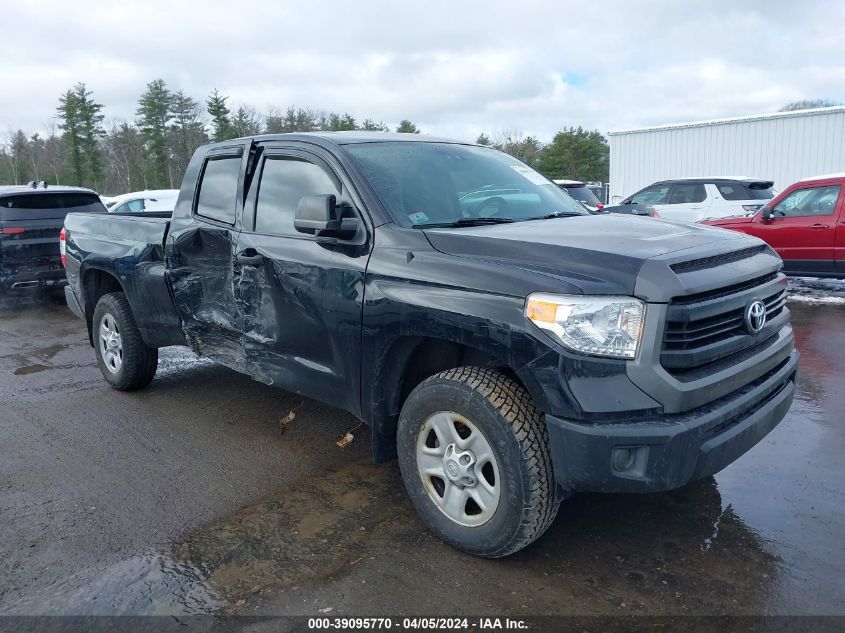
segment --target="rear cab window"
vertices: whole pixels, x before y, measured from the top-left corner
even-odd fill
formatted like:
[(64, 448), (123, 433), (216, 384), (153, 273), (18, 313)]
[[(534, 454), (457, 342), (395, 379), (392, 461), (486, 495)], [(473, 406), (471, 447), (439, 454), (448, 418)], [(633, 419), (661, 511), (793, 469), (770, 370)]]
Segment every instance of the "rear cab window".
[(240, 155), (227, 154), (219, 156), (211, 156), (207, 159), (200, 182), (195, 212), (199, 216), (234, 226), (237, 210), (237, 204), (238, 186), (242, 160)]

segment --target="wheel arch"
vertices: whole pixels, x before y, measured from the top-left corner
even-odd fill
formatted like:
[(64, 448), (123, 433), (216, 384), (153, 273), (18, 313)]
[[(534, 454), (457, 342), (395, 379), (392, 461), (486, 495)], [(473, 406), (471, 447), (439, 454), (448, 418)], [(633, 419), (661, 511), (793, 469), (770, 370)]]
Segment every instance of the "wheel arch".
[(440, 335), (409, 335), (397, 336), (386, 345), (375, 370), (367, 400), (373, 405), (368, 417), (373, 433), (373, 454), (376, 462), (386, 461), (396, 456), (395, 438), (397, 422), (404, 402), (413, 389), (427, 378), (440, 372), (462, 366), (477, 366), (496, 370), (510, 377), (528, 392), (538, 409), (544, 410), (545, 398), (543, 391), (530, 375), (516, 370), (508, 358), (500, 356), (462, 339), (455, 333), (451, 336), (445, 332)]
[(104, 269), (97, 267), (88, 267), (81, 273), (81, 285), (85, 319), (88, 331), (89, 341), (93, 346), (93, 315), (97, 304), (103, 295), (113, 292), (121, 292), (126, 294), (125, 288), (116, 275)]

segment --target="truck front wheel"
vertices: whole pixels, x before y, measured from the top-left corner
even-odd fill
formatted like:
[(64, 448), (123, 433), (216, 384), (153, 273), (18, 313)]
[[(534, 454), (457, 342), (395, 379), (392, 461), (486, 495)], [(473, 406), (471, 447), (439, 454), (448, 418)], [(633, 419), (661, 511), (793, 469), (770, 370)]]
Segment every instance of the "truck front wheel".
[(461, 367), (442, 372), (425, 380), (412, 391), (403, 405), (397, 429), (397, 445), (401, 472), (410, 498), (424, 522), (447, 543), (470, 554), (487, 557), (502, 557), (518, 551), (542, 535), (557, 514), (553, 471), (545, 422), (532, 403), (529, 394), (513, 380), (498, 371), (476, 367)]
[(124, 391), (131, 391), (144, 388), (154, 379), (158, 361), (158, 349), (146, 346), (142, 339), (128, 302), (123, 293), (116, 292), (103, 295), (99, 300), (94, 311), (92, 329), (96, 357), (103, 376), (112, 388)]

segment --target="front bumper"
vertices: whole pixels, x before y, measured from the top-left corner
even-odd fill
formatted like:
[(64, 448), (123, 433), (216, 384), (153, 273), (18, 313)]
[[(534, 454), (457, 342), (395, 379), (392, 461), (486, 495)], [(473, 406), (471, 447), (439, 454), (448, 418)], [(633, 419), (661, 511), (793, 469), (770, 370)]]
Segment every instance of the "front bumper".
[(794, 349), (787, 358), (753, 382), (708, 404), (684, 413), (667, 415), (633, 423), (597, 422), (587, 423), (546, 415), (556, 480), (564, 490), (606, 492), (648, 492), (673, 489), (720, 471), (755, 445), (783, 419), (792, 402), (799, 354)]

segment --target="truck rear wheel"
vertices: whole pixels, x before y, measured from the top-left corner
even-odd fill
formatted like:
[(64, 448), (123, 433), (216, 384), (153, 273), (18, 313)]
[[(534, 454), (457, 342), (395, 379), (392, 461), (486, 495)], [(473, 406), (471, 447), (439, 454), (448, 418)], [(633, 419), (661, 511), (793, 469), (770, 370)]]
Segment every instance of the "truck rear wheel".
[(462, 367), (442, 372), (425, 380), (410, 393), (402, 409), (397, 431), (397, 444), (400, 468), (409, 496), (424, 522), (447, 543), (470, 554), (491, 558), (509, 555), (528, 545), (544, 533), (556, 516), (555, 487), (547, 432), (542, 415), (532, 404), (529, 394), (511, 378), (493, 370), (476, 367)]
[(157, 369), (158, 359), (158, 349), (145, 346), (131, 311), (130, 306), (124, 294), (118, 292), (102, 295), (94, 311), (92, 326), (95, 352), (102, 374), (112, 388), (124, 391), (132, 391), (144, 388), (153, 380)]

